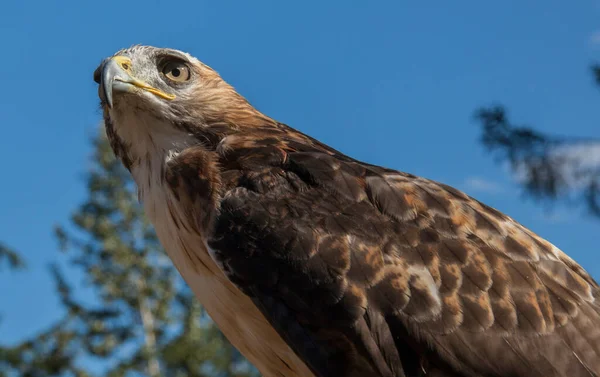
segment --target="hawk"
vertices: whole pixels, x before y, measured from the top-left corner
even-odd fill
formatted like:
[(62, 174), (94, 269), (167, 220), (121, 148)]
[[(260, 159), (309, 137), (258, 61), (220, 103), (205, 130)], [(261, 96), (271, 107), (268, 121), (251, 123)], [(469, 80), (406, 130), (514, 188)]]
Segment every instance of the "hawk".
[(447, 185), (399, 171), (358, 161), (258, 111), (207, 65), (179, 50), (134, 45), (104, 60), (95, 71), (106, 131), (113, 150), (135, 180), (143, 207), (169, 257), (226, 337), (266, 376), (496, 377), (600, 377), (600, 288), (587, 272), (564, 252), (504, 214)]

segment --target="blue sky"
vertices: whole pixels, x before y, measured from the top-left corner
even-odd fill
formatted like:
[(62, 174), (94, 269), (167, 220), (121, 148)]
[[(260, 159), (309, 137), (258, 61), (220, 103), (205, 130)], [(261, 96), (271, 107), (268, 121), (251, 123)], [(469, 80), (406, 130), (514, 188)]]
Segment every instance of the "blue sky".
[[(511, 118), (552, 133), (598, 136), (600, 91), (593, 83), (588, 67), (600, 58), (600, 0), (564, 1), (552, 0), (485, 2), (472, 0), (457, 2), (402, 2), (304, 1), (295, 3), (278, 1), (116, 1), (88, 2), (67, 0), (61, 2), (5, 0), (0, 17), (0, 43), (2, 47), (0, 105), (0, 163), (2, 178), (0, 201), (0, 240), (22, 252), (30, 265), (28, 271), (17, 273), (0, 272), (0, 340), (8, 343), (36, 332), (62, 315), (47, 268), (49, 262), (66, 258), (58, 252), (51, 226), (65, 222), (85, 195), (82, 176), (89, 164), (89, 138), (95, 133), (101, 117), (92, 73), (101, 59), (121, 48), (140, 43), (186, 50), (217, 70), (261, 111), (309, 134), (354, 157), (448, 183), (509, 214), (570, 254), (598, 279), (600, 267), (596, 249), (600, 223), (585, 217), (575, 208), (559, 207), (549, 214), (532, 202), (524, 201), (502, 167), (495, 164), (477, 142), (479, 131), (471, 116), (478, 106), (501, 102), (510, 109)], [(69, 272), (70, 277), (79, 283), (77, 273)]]

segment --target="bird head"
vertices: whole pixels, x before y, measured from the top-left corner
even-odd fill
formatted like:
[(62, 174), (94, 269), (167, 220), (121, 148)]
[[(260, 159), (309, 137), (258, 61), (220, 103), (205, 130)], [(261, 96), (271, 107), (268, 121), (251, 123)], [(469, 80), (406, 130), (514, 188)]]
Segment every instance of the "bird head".
[(255, 109), (211, 68), (190, 55), (178, 50), (137, 45), (120, 51), (103, 61), (94, 72), (94, 79), (99, 85), (99, 95), (108, 136), (117, 155), (123, 159), (138, 160), (145, 154), (152, 153), (151, 147), (172, 151), (172, 144), (215, 143), (226, 134), (245, 127), (259, 126), (270, 120)]
[(244, 105), (248, 106), (247, 102), (211, 68), (188, 54), (177, 50), (138, 45), (127, 49), (120, 50), (114, 55), (103, 60), (94, 73), (94, 79), (99, 85), (99, 95), (102, 106), (114, 117), (134, 110), (150, 112), (155, 117), (166, 120), (182, 121), (182, 117), (193, 117), (194, 121), (211, 118)]

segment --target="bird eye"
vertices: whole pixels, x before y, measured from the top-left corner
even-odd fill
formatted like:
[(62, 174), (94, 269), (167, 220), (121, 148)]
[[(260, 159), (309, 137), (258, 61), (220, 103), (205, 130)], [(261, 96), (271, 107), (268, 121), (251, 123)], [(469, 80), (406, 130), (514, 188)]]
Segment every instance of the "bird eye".
[(189, 67), (184, 63), (180, 61), (173, 61), (164, 65), (162, 69), (162, 73), (170, 80), (177, 82), (183, 82), (189, 80), (191, 75)]

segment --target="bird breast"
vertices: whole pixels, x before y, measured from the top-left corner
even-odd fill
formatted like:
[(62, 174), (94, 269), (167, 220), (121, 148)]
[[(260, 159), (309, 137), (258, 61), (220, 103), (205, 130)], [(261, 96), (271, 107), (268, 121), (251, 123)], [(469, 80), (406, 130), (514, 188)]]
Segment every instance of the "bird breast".
[(161, 166), (152, 166), (156, 163), (164, 163), (169, 158), (168, 154), (161, 159), (148, 164), (138, 164), (140, 169), (133, 174), (138, 183), (139, 195), (147, 215), (154, 226), (159, 239), (173, 263), (200, 302), (230, 342), (266, 376), (313, 376), (311, 372), (282, 339), (250, 299), (228, 280), (210, 255), (205, 239), (195, 229), (191, 224), (194, 220), (187, 217), (184, 210), (161, 176), (156, 176), (156, 172), (165, 171)]

